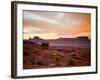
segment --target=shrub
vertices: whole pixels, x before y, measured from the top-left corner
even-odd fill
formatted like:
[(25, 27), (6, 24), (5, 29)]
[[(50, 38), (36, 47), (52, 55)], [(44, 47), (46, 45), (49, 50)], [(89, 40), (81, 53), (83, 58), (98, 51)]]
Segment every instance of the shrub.
[(70, 58), (68, 65), (74, 65), (74, 61), (71, 59)]
[(42, 42), (41, 46), (43, 47), (41, 48), (48, 49), (49, 45), (49, 43), (47, 42)]
[(41, 60), (35, 59), (33, 59), (29, 61), (32, 63), (30, 64), (35, 65), (44, 65), (42, 61), (41, 63)]

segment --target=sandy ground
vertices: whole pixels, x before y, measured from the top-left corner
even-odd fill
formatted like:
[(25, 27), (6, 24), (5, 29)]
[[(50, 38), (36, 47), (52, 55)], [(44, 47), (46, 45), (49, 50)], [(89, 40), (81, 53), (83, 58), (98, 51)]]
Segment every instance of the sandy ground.
[(89, 48), (77, 47), (73, 47), (57, 48), (56, 47), (44, 48), (39, 46), (28, 44), (29, 45), (24, 44), (23, 51), (24, 49), (23, 54), (23, 69), (32, 69), (41, 68), (45, 68), (60, 67), (70, 67), (85, 66), (89, 66), (91, 65), (90, 62), (91, 64), (90, 59), (90, 50)]

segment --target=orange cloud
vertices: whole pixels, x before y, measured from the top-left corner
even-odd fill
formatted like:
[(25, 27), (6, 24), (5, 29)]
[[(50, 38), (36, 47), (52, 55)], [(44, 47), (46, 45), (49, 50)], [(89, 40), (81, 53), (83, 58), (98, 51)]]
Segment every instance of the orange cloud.
[(23, 24), (24, 22), (24, 37), (25, 39), (31, 37), (38, 36), (45, 39), (52, 39), (62, 37), (73, 37), (82, 36), (86, 36), (90, 37), (91, 29), (91, 16), (88, 12), (87, 14), (85, 13), (73, 13), (65, 12), (67, 13), (63, 12), (65, 13), (61, 12), (52, 12), (36, 11), (24, 11)]

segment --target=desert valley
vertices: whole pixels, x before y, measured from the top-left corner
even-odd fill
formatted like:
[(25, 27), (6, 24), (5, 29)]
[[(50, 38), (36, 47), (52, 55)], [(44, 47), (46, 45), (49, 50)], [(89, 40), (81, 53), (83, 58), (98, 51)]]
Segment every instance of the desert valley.
[(84, 37), (69, 38), (65, 38), (51, 39), (46, 40), (42, 39), (37, 36), (33, 37), (35, 38), (25, 39), (23, 41), (23, 69), (32, 69), (47, 68), (64, 67), (71, 67), (86, 66), (90, 66), (91, 64), (91, 48), (90, 50), (91, 44), (91, 40), (86, 37), (82, 36)]

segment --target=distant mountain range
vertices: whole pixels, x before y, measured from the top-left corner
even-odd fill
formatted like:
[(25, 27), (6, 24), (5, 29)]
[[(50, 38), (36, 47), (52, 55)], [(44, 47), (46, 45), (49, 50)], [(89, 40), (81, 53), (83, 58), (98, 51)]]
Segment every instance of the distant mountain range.
[(49, 43), (49, 46), (66, 46), (64, 47), (69, 46), (80, 46), (89, 47), (91, 43), (91, 40), (87, 38), (89, 37), (82, 36), (84, 37), (71, 38), (66, 38), (52, 39), (46, 40), (42, 39), (37, 36), (35, 36), (35, 37), (28, 40), (30, 42), (36, 43), (40, 45), (42, 44), (40, 43), (47, 42)]

